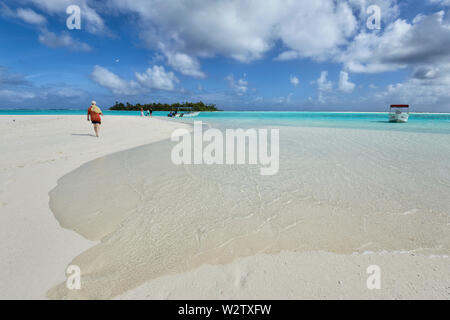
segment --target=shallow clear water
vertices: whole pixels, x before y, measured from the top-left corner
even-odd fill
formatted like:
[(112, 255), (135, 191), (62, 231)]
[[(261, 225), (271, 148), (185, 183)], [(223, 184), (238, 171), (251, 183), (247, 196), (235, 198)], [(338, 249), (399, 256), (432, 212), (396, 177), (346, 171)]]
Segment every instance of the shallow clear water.
[(199, 120), (232, 127), (238, 126), (245, 127), (269, 126), (274, 127), (278, 126), (343, 128), (352, 129), (370, 130), (393, 131), (416, 132), (450, 134), (450, 114), (411, 114), (408, 124), (401, 124), (389, 123), (388, 118), (388, 113), (341, 113), (319, 112), (221, 112), (219, 113), (202, 113), (199, 118), (183, 119), (181, 121), (195, 121)]
[(165, 141), (106, 156), (89, 163), (62, 178), (50, 195), (50, 206), (59, 222), (65, 227), (76, 231), (89, 239), (101, 240), (100, 244), (77, 257), (72, 263), (80, 266), (87, 283), (80, 292), (68, 292), (63, 284), (51, 290), (49, 297), (70, 297), (109, 298), (144, 282), (167, 274), (183, 272), (207, 263), (212, 264), (228, 263), (237, 258), (262, 253), (275, 253), (283, 250), (304, 251), (324, 251), (346, 254), (368, 251), (413, 251), (420, 254), (450, 254), (450, 160), (450, 124), (448, 115), (413, 115), (408, 124), (391, 124), (386, 122), (387, 114), (277, 113), (227, 113), (202, 114), (200, 118), (172, 120), (187, 122), (202, 120), (209, 126), (223, 130), (230, 128), (280, 128), (280, 170), (275, 176), (261, 176), (257, 165), (173, 165), (170, 158), (173, 142)]
[[(272, 126), (295, 126), (318, 127), (347, 128), (371, 130), (417, 132), (450, 134), (450, 113), (440, 114), (412, 113), (409, 121), (407, 125), (396, 124), (388, 123), (388, 113), (316, 112), (202, 112), (199, 117), (170, 119), (173, 121), (182, 121), (186, 122), (201, 121), (220, 124), (231, 127), (239, 126), (243, 127)], [(86, 114), (86, 110), (44, 110), (12, 109), (10, 110), (0, 110), (0, 115), (82, 115)], [(123, 116), (140, 116), (140, 112), (136, 111), (113, 111), (103, 110), (105, 115), (110, 116), (118, 115)], [(156, 111), (152, 113), (156, 117), (167, 118), (168, 112)]]

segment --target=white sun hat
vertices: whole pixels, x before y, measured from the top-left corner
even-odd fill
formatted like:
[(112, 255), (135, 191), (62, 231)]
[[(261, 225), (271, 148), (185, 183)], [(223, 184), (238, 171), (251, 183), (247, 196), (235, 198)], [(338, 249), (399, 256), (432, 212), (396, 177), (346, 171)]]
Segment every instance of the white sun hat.
[(92, 105), (96, 105), (96, 101), (92, 101), (91, 104)]

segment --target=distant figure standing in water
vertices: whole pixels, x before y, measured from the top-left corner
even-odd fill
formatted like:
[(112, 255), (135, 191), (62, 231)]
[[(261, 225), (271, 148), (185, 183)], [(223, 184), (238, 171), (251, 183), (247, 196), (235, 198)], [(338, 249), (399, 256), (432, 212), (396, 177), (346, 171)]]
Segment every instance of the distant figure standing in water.
[(97, 137), (99, 137), (99, 133), (101, 122), (101, 115), (103, 115), (101, 109), (97, 106), (95, 101), (92, 101), (91, 104), (90, 108), (88, 110), (87, 116), (87, 120), (92, 122), (96, 136)]
[(141, 117), (144, 117), (144, 111), (142, 107), (140, 113), (141, 113)]

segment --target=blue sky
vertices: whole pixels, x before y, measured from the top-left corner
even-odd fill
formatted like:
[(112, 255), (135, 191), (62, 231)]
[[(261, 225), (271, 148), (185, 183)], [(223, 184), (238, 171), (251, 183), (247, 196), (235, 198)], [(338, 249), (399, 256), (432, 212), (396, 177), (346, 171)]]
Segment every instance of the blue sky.
[[(85, 108), (93, 98), (105, 109), (118, 101), (136, 103), (198, 101), (217, 104), (222, 110), (298, 110), (383, 111), (392, 103), (409, 103), (417, 111), (450, 111), (450, 0), (405, 1), (385, 0), (326, 0), (308, 1), (266, 0), (263, 5), (256, 0), (186, 0), (182, 1), (122, 0), (93, 1), (89, 0), (0, 0), (0, 108)], [(75, 4), (80, 8), (81, 30), (69, 30), (66, 25), (67, 7)], [(381, 29), (369, 29), (366, 24), (374, 12), (366, 10), (374, 4), (381, 10)]]

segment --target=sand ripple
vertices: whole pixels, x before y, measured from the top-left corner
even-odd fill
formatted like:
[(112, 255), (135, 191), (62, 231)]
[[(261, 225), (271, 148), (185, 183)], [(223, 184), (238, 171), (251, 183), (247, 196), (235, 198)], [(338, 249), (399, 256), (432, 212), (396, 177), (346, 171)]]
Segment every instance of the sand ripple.
[(303, 251), (324, 251), (346, 254), (369, 251), (419, 250), (427, 254), (450, 254), (449, 200), (450, 187), (450, 143), (448, 135), (434, 135), (432, 140), (425, 134), (321, 128), (286, 128), (281, 129), (280, 170), (278, 176), (261, 177), (257, 166), (173, 166), (170, 161), (171, 142), (158, 143), (111, 155), (91, 162), (62, 178), (51, 194), (50, 206), (61, 225), (74, 230), (89, 239), (102, 240), (99, 244), (75, 258), (71, 264), (80, 266), (82, 273), (82, 291), (68, 291), (63, 283), (47, 292), (50, 298), (111, 298), (152, 279), (193, 269), (205, 264), (221, 264), (259, 253), (276, 253), (282, 250)]

